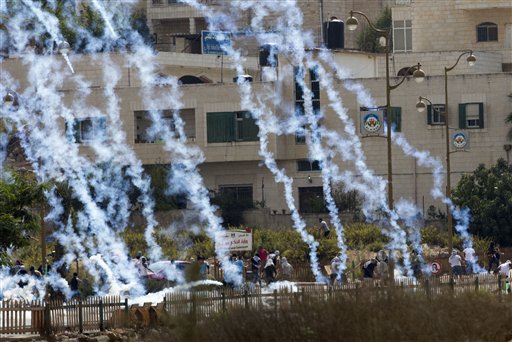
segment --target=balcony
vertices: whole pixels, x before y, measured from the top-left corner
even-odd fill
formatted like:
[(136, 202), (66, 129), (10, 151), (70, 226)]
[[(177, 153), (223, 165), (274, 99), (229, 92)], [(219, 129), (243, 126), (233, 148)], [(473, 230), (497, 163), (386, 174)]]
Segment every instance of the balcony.
[[(151, 0), (152, 7), (153, 6), (159, 6), (174, 5), (178, 5), (187, 6), (182, 3), (181, 3), (177, 0)], [(201, 0), (197, 2), (208, 5), (218, 5), (220, 1), (218, 0)]]
[(486, 1), (478, 0), (455, 0), (455, 8), (461, 10), (480, 10), (485, 9), (512, 8), (512, 2), (509, 0), (484, 0)]
[(199, 11), (185, 4), (177, 2), (176, 0), (150, 0), (147, 4), (147, 16), (148, 20), (176, 19), (183, 18), (194, 18), (203, 17), (203, 14)]

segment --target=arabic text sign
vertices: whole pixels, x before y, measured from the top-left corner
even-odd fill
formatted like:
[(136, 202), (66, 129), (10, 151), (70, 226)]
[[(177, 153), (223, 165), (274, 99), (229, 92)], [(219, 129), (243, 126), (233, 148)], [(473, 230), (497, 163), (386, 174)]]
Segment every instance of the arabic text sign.
[(201, 31), (201, 36), (202, 54), (210, 54), (225, 55), (227, 54), (226, 49), (229, 49), (231, 46), (231, 37), (230, 33), (226, 32), (216, 31)]
[(226, 249), (230, 251), (252, 251), (252, 233), (243, 231), (226, 231), (224, 232), (218, 233), (216, 241), (220, 249)]

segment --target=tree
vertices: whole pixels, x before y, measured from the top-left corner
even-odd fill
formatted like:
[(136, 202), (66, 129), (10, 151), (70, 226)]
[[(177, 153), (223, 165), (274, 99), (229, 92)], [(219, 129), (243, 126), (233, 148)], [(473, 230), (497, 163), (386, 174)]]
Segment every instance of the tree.
[(19, 248), (29, 244), (31, 235), (40, 227), (40, 219), (32, 208), (41, 204), (44, 198), (43, 193), (44, 185), (37, 184), (37, 182), (26, 175), (4, 172), (0, 178), (0, 254), (4, 255), (8, 248)]
[[(379, 43), (379, 39), (381, 35), (373, 30), (368, 25), (357, 35), (357, 43), (360, 50), (368, 52), (379, 53), (385, 52), (388, 47), (381, 46)], [(392, 20), (391, 9), (387, 7), (383, 11), (380, 16), (374, 24), (376, 28), (391, 31)], [(392, 46), (392, 36), (390, 33), (388, 36), (388, 44), (391, 49)]]
[(488, 169), (482, 164), (471, 174), (463, 175), (460, 181), (453, 192), (452, 198), (455, 204), (462, 207), (468, 207), (471, 211), (471, 218), (470, 229), (471, 233), (484, 237), (489, 237), (502, 245), (508, 246), (512, 245), (512, 170), (505, 160), (501, 158), (496, 163)]

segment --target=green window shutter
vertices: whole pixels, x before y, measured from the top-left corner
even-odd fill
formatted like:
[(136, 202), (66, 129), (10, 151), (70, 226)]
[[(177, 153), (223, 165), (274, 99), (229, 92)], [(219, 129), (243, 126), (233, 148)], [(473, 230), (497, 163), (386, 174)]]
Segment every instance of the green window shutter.
[(235, 140), (235, 129), (234, 131), (235, 116), (233, 112), (219, 112), (215, 113), (207, 113), (207, 143), (228, 142)]
[(479, 103), (479, 126), (480, 128), (484, 128), (484, 105), (483, 103)]
[(401, 107), (390, 107), (392, 127), (394, 126), (394, 130), (397, 132), (401, 132)]
[(259, 140), (258, 135), (259, 131), (259, 127), (256, 123), (256, 121), (249, 112), (245, 112), (247, 113), (244, 113), (244, 119), (243, 119), (241, 127), (242, 127), (242, 132), (241, 136), (243, 141), (255, 141)]
[(299, 67), (294, 67), (294, 73), (295, 77), (294, 82), (295, 80), (295, 97), (296, 101), (302, 101), (303, 99), (303, 90), (298, 81), (296, 80), (300, 80), (304, 81), (304, 69)]
[(465, 129), (466, 127), (466, 104), (459, 104), (459, 128), (461, 129)]
[(432, 125), (432, 112), (433, 108), (432, 105), (427, 105), (427, 123), (428, 125)]
[(73, 128), (72, 130), (73, 134), (73, 138), (74, 138), (76, 143), (81, 143), (81, 122), (77, 119), (75, 119), (72, 124), (73, 124)]

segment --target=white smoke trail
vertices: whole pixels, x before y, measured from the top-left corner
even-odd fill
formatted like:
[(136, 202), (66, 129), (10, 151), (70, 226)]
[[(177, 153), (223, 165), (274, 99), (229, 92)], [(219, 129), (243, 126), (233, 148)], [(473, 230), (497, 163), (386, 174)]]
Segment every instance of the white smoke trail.
[[(58, 180), (67, 179), (74, 190), (76, 195), (84, 203), (86, 215), (78, 214), (78, 228), (93, 232), (94, 239), (90, 237), (84, 241), (90, 251), (100, 250), (104, 255), (113, 250), (125, 250), (126, 248), (120, 241), (112, 236), (106, 218), (88, 193), (85, 185), (89, 182), (85, 179), (93, 174), (101, 175), (84, 158), (78, 157), (78, 150), (75, 145), (63, 141), (60, 128), (56, 125), (58, 116), (70, 117), (69, 110), (62, 103), (62, 96), (58, 95), (57, 89), (62, 83), (62, 78), (57, 71), (58, 67), (52, 57), (38, 56), (27, 54), (23, 57), (29, 68), (28, 75), (29, 82), (37, 87), (29, 89), (22, 96), (24, 101), (23, 106), (16, 113), (14, 120), (21, 128), (25, 122), (30, 122), (31, 124), (24, 140), (24, 147), (29, 159), (33, 161), (34, 168), (38, 173), (40, 179), (49, 179), (54, 178)], [(123, 261), (122, 266), (116, 268), (116, 273), (124, 272), (123, 277), (131, 283), (135, 292), (141, 292), (137, 274), (133, 266)], [(92, 185), (99, 189), (97, 181), (92, 180)], [(107, 262), (112, 263), (112, 256), (107, 255)], [(72, 258), (69, 254), (64, 257), (64, 261)], [(67, 156), (68, 157), (56, 160), (57, 156)], [(78, 249), (79, 254), (86, 251)], [(73, 258), (77, 250), (73, 250)], [(120, 285), (116, 280), (115, 285)]]
[[(294, 227), (299, 233), (303, 241), (308, 244), (310, 251), (310, 255), (311, 267), (317, 281), (326, 281), (320, 270), (317, 253), (318, 243), (306, 230), (306, 225), (295, 206), (293, 194), (293, 179), (287, 175), (283, 169), (279, 169), (273, 155), (269, 150), (268, 145), (268, 137), (270, 133), (280, 133), (281, 128), (270, 124), (276, 123), (276, 119), (263, 114), (273, 112), (259, 103), (259, 106), (254, 103), (252, 99), (250, 84), (239, 78), (238, 83), (241, 96), (241, 107), (250, 111), (253, 116), (257, 121), (259, 127), (260, 149), (260, 155), (264, 158), (265, 164), (270, 171), (274, 174), (274, 177), (277, 182), (283, 183), (285, 191), (285, 198), (287, 205), (290, 210)], [(203, 15), (208, 19), (210, 26), (210, 30), (217, 31), (227, 27), (229, 31), (234, 31), (236, 27), (233, 22), (224, 20), (225, 16), (224, 12), (215, 12), (205, 6), (194, 1), (185, 1), (190, 5), (202, 11)], [(280, 6), (284, 9), (297, 11), (295, 7), (290, 7), (290, 4), (294, 6), (294, 1), (285, 1), (278, 3), (261, 3), (260, 6), (255, 6), (251, 7), (255, 14), (255, 18), (252, 23), (259, 23), (261, 18), (268, 12), (266, 6), (271, 6), (273, 10)], [(226, 51), (231, 58), (238, 75), (242, 75), (244, 72), (240, 52), (227, 47)], [(241, 4), (240, 2), (234, 2), (230, 5), (232, 9)], [(302, 53), (303, 48), (298, 48), (296, 52)], [(300, 17), (298, 26), (302, 20), (299, 13), (294, 13)], [(242, 8), (247, 9), (248, 3), (245, 3)], [(302, 38), (299, 42), (303, 42)]]
[(118, 38), (118, 34), (115, 31), (113, 27), (111, 22), (112, 20), (112, 14), (107, 12), (106, 10), (101, 3), (98, 2), (98, 0), (91, 0), (91, 2), (101, 15), (110, 34), (110, 39), (115, 40)]
[[(141, 96), (149, 112), (152, 123), (151, 133), (160, 137), (164, 143), (163, 148), (171, 155), (172, 167), (172, 179), (169, 180), (169, 184), (174, 183), (173, 187), (186, 194), (188, 199), (196, 210), (204, 223), (207, 234), (214, 241), (218, 241), (219, 236), (224, 230), (221, 223), (221, 219), (215, 214), (216, 208), (210, 204), (209, 195), (202, 178), (197, 169), (197, 165), (205, 159), (197, 147), (187, 147), (186, 142), (186, 137), (179, 123), (178, 127), (180, 138), (162, 121), (160, 108), (173, 108), (175, 119), (178, 115), (177, 113), (182, 107), (176, 78), (161, 79), (160, 82), (171, 85), (170, 91), (159, 97), (154, 91), (154, 87), (160, 85), (156, 81), (156, 63), (153, 53), (149, 48), (138, 46), (129, 62), (137, 68), (141, 82)], [(243, 281), (235, 266), (229, 260), (228, 250), (222, 247), (220, 243), (215, 243), (216, 253), (222, 264), (227, 280), (239, 285)], [(164, 107), (158, 108), (159, 104)]]
[(433, 178), (433, 186), (431, 190), (432, 197), (439, 199), (447, 205), (454, 218), (457, 222), (454, 229), (461, 235), (462, 243), (464, 248), (473, 246), (473, 239), (469, 232), (469, 228), (470, 216), (469, 209), (458, 209), (453, 203), (450, 198), (447, 198), (442, 190), (444, 170), (441, 162), (438, 158), (432, 157), (428, 151), (419, 151), (408, 143), (402, 134), (395, 133), (393, 136), (394, 142), (401, 147), (405, 154), (416, 158), (418, 165), (430, 168), (432, 170)]

